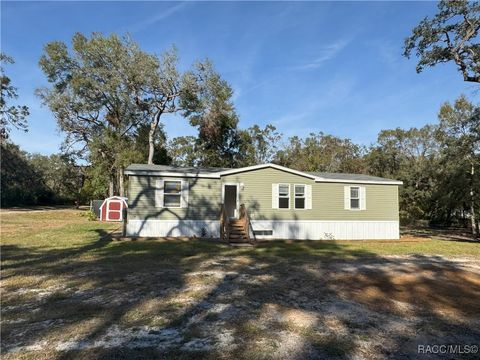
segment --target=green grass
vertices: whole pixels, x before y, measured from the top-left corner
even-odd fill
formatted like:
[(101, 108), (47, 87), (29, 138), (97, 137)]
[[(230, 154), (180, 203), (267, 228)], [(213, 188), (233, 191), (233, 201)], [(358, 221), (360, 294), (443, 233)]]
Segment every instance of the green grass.
[(88, 221), (84, 215), (84, 211), (74, 210), (52, 210), (50, 211), (26, 212), (19, 211), (13, 212), (1, 212), (2, 240), (2, 245), (9, 245), (33, 247), (58, 248), (69, 248), (87, 244), (98, 239), (99, 235), (103, 235), (121, 226), (117, 223), (107, 223), (95, 221)]
[(361, 241), (295, 241), (291, 242), (277, 241), (270, 243), (261, 243), (254, 249), (249, 252), (252, 254), (271, 256), (273, 255), (285, 258), (294, 259), (305, 256), (325, 258), (342, 258), (349, 259), (361, 257), (376, 256), (401, 255), (434, 255), (448, 257), (463, 257), (467, 258), (480, 259), (480, 242), (464, 242), (438, 239), (434, 238), (418, 238), (420, 239), (397, 240), (387, 240), (379, 241), (375, 240)]
[[(480, 242), (459, 241), (434, 237), (410, 238), (394, 241), (287, 241), (277, 241), (261, 243), (254, 248), (231, 248), (222, 244), (216, 244), (212, 242), (194, 241), (171, 241), (167, 243), (148, 240), (110, 242), (101, 247), (94, 247), (81, 254), (100, 252), (106, 255), (116, 256), (133, 253), (144, 256), (155, 258), (162, 254), (164, 258), (185, 258), (198, 256), (207, 253), (220, 255), (243, 254), (250, 256), (290, 258), (294, 259), (302, 256), (348, 258), (383, 255), (439, 255), (449, 257), (468, 257), (480, 259)], [(55, 210), (38, 212), (10, 212), (1, 214), (2, 236), (1, 242), (3, 247), (9, 245), (20, 247), (51, 249), (73, 249), (91, 245), (114, 230), (121, 226), (117, 223), (109, 223), (87, 220), (82, 211), (72, 210)]]

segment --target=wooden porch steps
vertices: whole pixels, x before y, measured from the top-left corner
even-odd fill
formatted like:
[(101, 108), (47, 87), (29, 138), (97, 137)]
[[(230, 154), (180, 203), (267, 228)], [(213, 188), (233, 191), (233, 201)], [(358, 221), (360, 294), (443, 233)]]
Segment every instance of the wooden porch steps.
[(222, 203), (222, 207), (220, 217), (220, 236), (222, 240), (227, 242), (233, 245), (244, 245), (255, 244), (256, 240), (254, 236), (250, 238), (250, 222), (246, 208), (244, 204), (240, 204), (240, 215), (238, 219), (230, 219), (227, 215), (224, 205)]
[(244, 224), (243, 220), (231, 220), (229, 223), (229, 242), (234, 243), (248, 243), (249, 239), (244, 229)]

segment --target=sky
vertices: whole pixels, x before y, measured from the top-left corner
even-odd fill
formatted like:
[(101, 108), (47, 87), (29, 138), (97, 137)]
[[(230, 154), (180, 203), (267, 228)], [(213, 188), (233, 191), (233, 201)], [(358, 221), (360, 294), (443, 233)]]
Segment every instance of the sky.
[[(69, 44), (74, 33), (131, 34), (144, 51), (160, 54), (174, 44), (180, 54), (180, 69), (188, 69), (195, 60), (210, 58), (223, 78), (229, 82), (234, 91), (233, 100), (240, 118), (239, 126), (243, 128), (258, 124), (262, 126), (271, 123), (286, 137), (322, 131), (366, 145), (373, 143), (381, 129), (420, 127), (428, 123), (436, 123), (439, 107), (446, 101), (452, 102), (462, 93), (474, 97), (474, 87), (464, 82), (453, 64), (443, 64), (416, 74), (416, 58), (407, 59), (402, 56), (403, 41), (423, 17), (435, 14), (437, 4), (433, 2), (128, 2), (111, 1), (107, 2), (11, 2), (1, 1), (1, 51), (15, 58), (15, 64), (6, 66), (6, 72), (19, 92), (19, 102), (30, 107), (29, 132), (12, 131), (11, 139), (26, 151), (47, 154), (58, 152), (64, 135), (58, 132), (54, 117), (34, 94), (35, 89), (50, 85), (37, 65), (45, 44), (52, 41), (63, 41)], [(182, 117), (165, 117), (164, 122), (168, 137), (197, 134), (195, 130)]]

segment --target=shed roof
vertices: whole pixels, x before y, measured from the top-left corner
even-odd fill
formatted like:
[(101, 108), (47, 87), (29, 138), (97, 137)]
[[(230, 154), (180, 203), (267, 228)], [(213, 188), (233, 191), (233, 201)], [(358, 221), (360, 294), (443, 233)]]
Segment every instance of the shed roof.
[(127, 204), (128, 198), (126, 197), (114, 196), (110, 196), (112, 197), (105, 198), (100, 207), (99, 206), (100, 210), (109, 200), (118, 200), (123, 202), (126, 207), (128, 207), (128, 202)]

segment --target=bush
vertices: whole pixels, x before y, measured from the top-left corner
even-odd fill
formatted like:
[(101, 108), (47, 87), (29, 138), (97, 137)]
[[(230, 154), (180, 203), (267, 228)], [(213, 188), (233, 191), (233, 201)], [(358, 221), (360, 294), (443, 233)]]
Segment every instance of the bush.
[(92, 210), (88, 210), (83, 213), (82, 212), (82, 216), (84, 216), (90, 221), (96, 221), (97, 219), (96, 215)]

